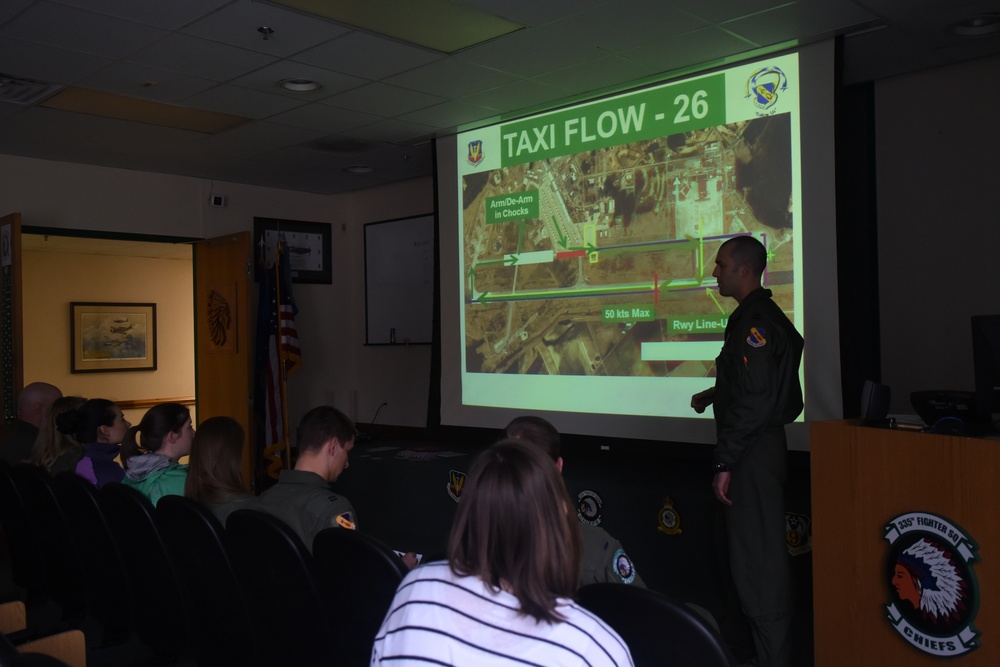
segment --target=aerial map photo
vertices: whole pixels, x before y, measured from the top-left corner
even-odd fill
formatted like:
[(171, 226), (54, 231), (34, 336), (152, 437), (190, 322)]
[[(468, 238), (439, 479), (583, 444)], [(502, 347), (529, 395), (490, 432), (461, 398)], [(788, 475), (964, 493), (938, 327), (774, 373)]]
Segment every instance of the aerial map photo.
[(649, 343), (721, 342), (728, 316), (737, 303), (718, 294), (712, 273), (718, 245), (737, 234), (754, 234), (770, 253), (764, 283), (794, 322), (791, 117), (784, 113), (464, 175), (462, 182), (466, 372), (506, 374), (687, 377), (714, 377), (714, 361), (670, 358), (675, 345), (658, 347)]

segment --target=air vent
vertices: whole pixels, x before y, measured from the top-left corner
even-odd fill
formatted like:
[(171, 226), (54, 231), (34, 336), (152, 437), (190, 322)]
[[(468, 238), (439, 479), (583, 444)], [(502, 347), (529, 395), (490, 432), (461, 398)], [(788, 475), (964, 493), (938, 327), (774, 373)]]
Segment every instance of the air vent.
[(27, 79), (20, 79), (0, 74), (0, 101), (29, 106), (38, 103), (62, 89), (61, 85)]

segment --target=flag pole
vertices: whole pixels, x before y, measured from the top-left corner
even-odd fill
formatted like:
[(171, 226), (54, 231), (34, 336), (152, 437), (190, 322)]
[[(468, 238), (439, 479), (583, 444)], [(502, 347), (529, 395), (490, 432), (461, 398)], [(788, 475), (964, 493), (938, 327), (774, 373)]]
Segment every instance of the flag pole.
[(283, 466), (286, 470), (291, 468), (290, 461), (289, 428), (288, 423), (287, 390), (287, 374), (285, 354), (281, 342), (282, 337), (281, 322), (281, 280), (280, 265), (283, 243), (280, 239), (277, 245), (274, 267), (275, 274), (276, 304), (278, 320), (278, 357), (280, 372), (280, 383), (282, 426)]

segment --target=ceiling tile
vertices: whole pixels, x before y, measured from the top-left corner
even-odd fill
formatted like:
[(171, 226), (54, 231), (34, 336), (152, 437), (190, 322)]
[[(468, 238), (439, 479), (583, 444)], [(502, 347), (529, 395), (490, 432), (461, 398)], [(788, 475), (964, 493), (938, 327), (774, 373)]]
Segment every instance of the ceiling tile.
[(665, 3), (657, 2), (643, 8), (643, 19), (639, 21), (622, 20), (621, 14), (630, 10), (629, 3), (612, 3), (545, 25), (544, 30), (581, 44), (597, 47), (613, 53), (620, 52), (640, 44), (659, 43), (670, 40), (673, 35), (687, 32), (707, 26), (705, 21), (675, 10)]
[(122, 57), (167, 34), (164, 30), (137, 23), (47, 2), (41, 2), (30, 7), (24, 12), (0, 28), (0, 35), (101, 56)]
[(332, 127), (336, 127), (342, 130), (350, 129), (381, 120), (384, 117), (368, 114), (350, 109), (341, 108), (320, 102), (307, 104), (285, 112), (268, 117), (269, 122), (280, 123), (314, 130), (327, 131)]
[(0, 37), (0, 72), (16, 77), (31, 78), (49, 82), (67, 85), (72, 84), (112, 63), (111, 59), (90, 54), (70, 51), (50, 46)]
[(614, 86), (618, 87), (662, 71), (659, 64), (653, 65), (643, 62), (638, 58), (632, 59), (614, 55), (575, 65), (535, 77), (536, 81), (563, 89), (570, 94), (575, 95), (598, 91)]
[(518, 116), (534, 112), (539, 107), (550, 106), (565, 97), (566, 93), (562, 89), (533, 80), (524, 79), (489, 90), (463, 97), (462, 101), (472, 104), (499, 110), (508, 110), (512, 112), (510, 116)]
[(531, 77), (578, 63), (594, 60), (604, 54), (594, 47), (588, 47), (540, 29), (526, 29), (510, 35), (501, 40), (495, 40), (466, 50), (455, 55), (457, 59), (488, 67), (522, 77)]
[(170, 0), (165, 2), (161, 0), (57, 0), (60, 4), (73, 6), (106, 15), (139, 22), (158, 27), (175, 30), (231, 1), (232, 0)]
[[(347, 33), (350, 29), (327, 21), (311, 18), (306, 15), (252, 0), (239, 0), (182, 29), (182, 32), (275, 56), (285, 57), (306, 50), (326, 41)], [(265, 25), (275, 31), (265, 40), (257, 29)]]
[[(273, 93), (304, 101), (314, 101), (329, 98), (338, 93), (357, 88), (367, 83), (365, 79), (289, 60), (282, 60), (232, 80), (232, 84), (254, 89), (262, 92)], [(284, 79), (304, 79), (318, 82), (322, 87), (314, 91), (304, 92), (294, 92), (283, 89), (277, 84)]]
[(448, 59), (435, 62), (386, 79), (384, 82), (444, 97), (454, 97), (481, 91), (514, 81), (518, 78), (511, 74), (480, 66), (473, 63), (454, 59)]
[(82, 80), (79, 86), (107, 91), (137, 98), (177, 104), (192, 96), (216, 86), (214, 81), (138, 64), (120, 62), (103, 69), (98, 73)]
[(463, 0), (463, 3), (527, 26), (539, 26), (603, 4), (608, 0), (564, 0), (560, 2), (541, 2), (537, 0)]
[(377, 36), (355, 31), (318, 46), (295, 55), (294, 60), (325, 68), (375, 80), (416, 68), (443, 58), (441, 53), (405, 44)]
[(824, 2), (818, 2), (790, 4), (742, 18), (722, 23), (721, 27), (751, 42), (764, 46), (775, 45), (788, 40), (789, 36), (800, 36), (804, 42), (820, 36), (830, 35), (849, 26), (862, 26), (869, 22), (877, 20), (876, 16), (851, 2)]
[(134, 62), (193, 75), (221, 82), (225, 82), (275, 62), (276, 57), (180, 33), (173, 33), (168, 36), (148, 46), (129, 56), (128, 60)]
[(187, 99), (187, 104), (197, 108), (206, 109), (248, 118), (264, 118), (268, 116), (290, 110), (305, 103), (282, 95), (265, 93), (233, 85), (220, 85)]
[(664, 73), (709, 62), (727, 56), (738, 54), (753, 49), (756, 45), (748, 43), (725, 31), (714, 27), (711, 27), (676, 36), (657, 44), (648, 44), (623, 52), (622, 56), (641, 62)]
[(434, 127), (442, 127), (457, 128), (467, 123), (471, 123), (495, 116), (497, 111), (460, 101), (450, 101), (444, 103), (409, 113), (400, 115), (398, 119)]
[(325, 99), (325, 103), (331, 104), (339, 107), (386, 116), (393, 116), (434, 105), (444, 101), (441, 97), (424, 93), (417, 91), (379, 83), (372, 83)]

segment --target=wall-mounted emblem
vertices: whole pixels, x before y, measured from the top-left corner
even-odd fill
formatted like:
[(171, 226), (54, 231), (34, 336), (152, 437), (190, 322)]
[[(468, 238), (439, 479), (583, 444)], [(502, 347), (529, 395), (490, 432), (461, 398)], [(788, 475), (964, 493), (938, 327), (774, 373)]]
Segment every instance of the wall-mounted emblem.
[(885, 528), (885, 539), (890, 543), (890, 551), (884, 567), (890, 601), (886, 606), (889, 621), (904, 639), (920, 651), (940, 657), (955, 657), (977, 648), (977, 633), (972, 626), (978, 609), (979, 593), (972, 565), (978, 560), (976, 543), (957, 525), (942, 516), (924, 512), (910, 512), (892, 519)]
[(675, 535), (682, 533), (680, 516), (673, 506), (671, 497), (665, 497), (662, 506), (659, 511), (657, 530), (669, 535)]
[(602, 520), (602, 509), (603, 503), (601, 497), (595, 492), (591, 490), (584, 490), (578, 494), (577, 501), (577, 514), (581, 522), (593, 525), (599, 525)]
[(449, 495), (456, 503), (459, 502), (467, 476), (465, 472), (454, 470), (449, 471), (449, 482), (447, 486), (447, 491)]

